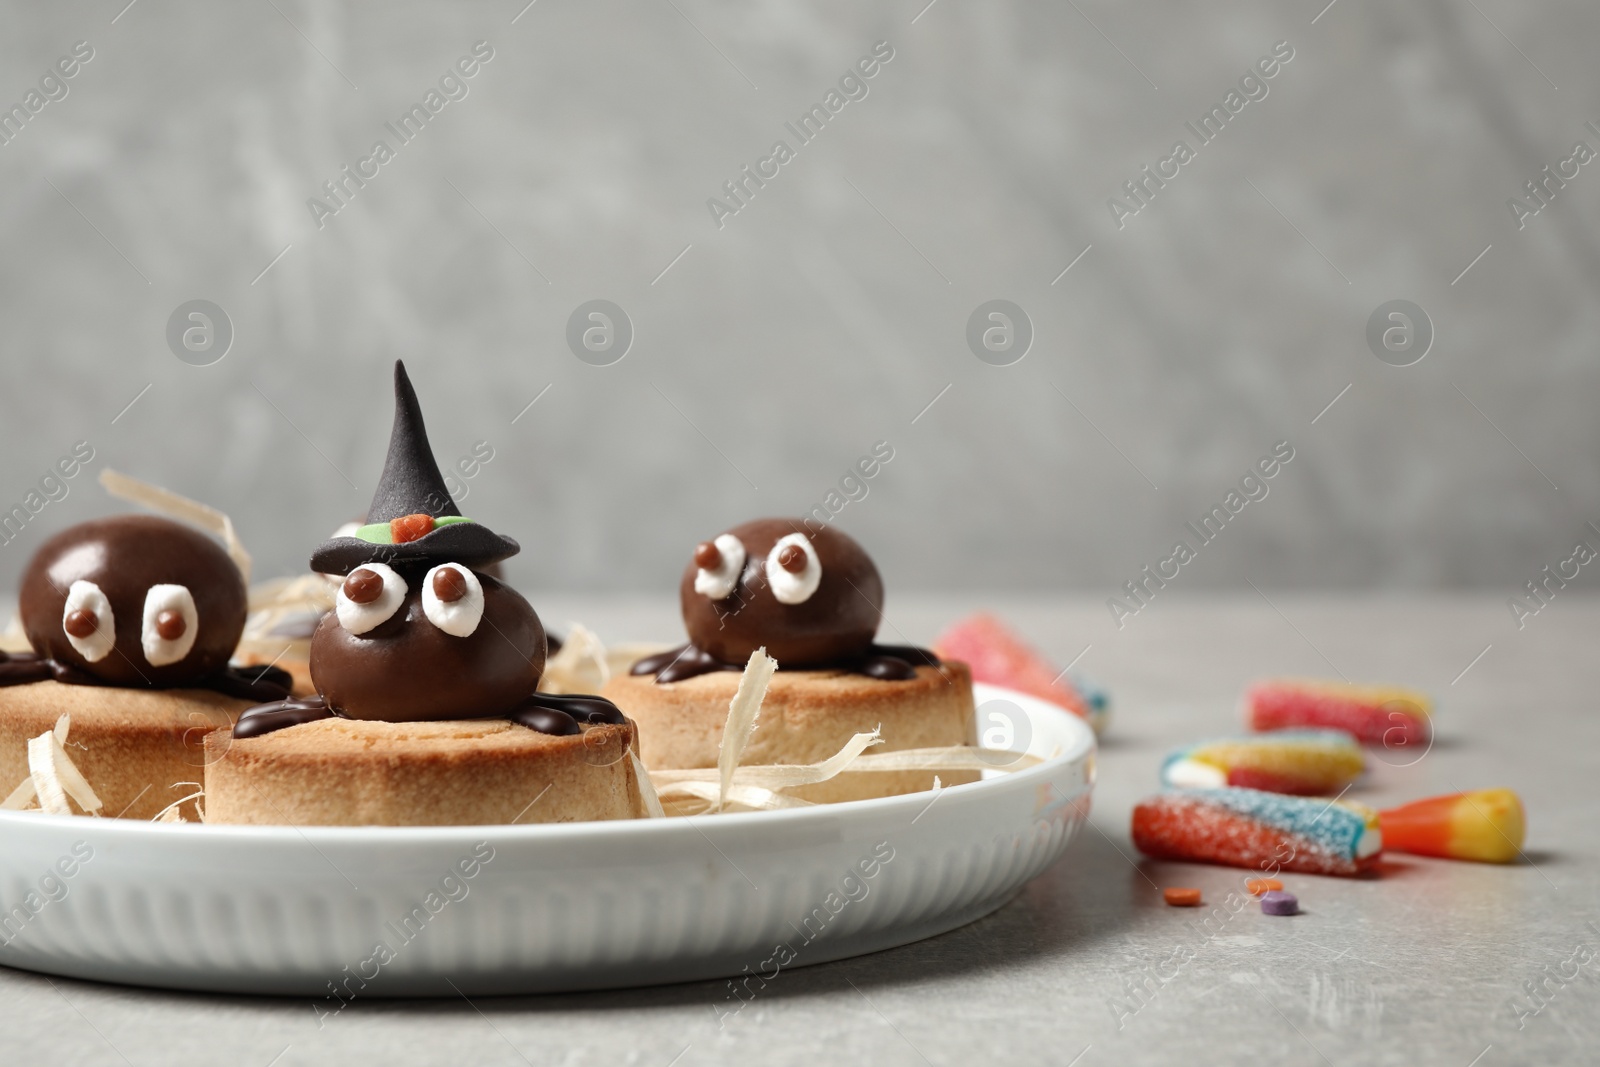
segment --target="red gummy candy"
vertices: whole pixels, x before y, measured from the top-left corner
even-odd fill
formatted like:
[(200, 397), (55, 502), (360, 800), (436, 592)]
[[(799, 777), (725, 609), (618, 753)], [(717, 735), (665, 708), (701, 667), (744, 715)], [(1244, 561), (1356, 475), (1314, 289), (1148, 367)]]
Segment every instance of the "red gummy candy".
[(1252, 730), (1265, 731), (1296, 727), (1320, 727), (1346, 730), (1365, 744), (1395, 748), (1426, 743), (1431, 735), (1430, 702), (1421, 693), (1390, 687), (1356, 686), (1339, 683), (1279, 679), (1259, 682), (1251, 687), (1245, 697), (1246, 714)]
[(979, 613), (955, 623), (936, 640), (935, 648), (941, 657), (966, 662), (975, 681), (1012, 688), (1064, 707), (1082, 718), (1091, 719), (1089, 704), (1069, 680), (1052, 663), (992, 614)]

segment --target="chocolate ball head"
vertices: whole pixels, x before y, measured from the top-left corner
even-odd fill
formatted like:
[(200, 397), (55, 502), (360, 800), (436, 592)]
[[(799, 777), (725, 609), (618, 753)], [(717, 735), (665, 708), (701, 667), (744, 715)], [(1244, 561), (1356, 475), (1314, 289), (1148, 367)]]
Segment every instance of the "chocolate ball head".
[[(725, 598), (715, 601), (693, 589), (698, 567), (691, 558), (680, 585), (680, 600), (688, 638), (694, 646), (727, 663), (744, 664), (754, 650), (764, 646), (783, 668), (832, 667), (869, 653), (879, 624), (884, 597), (881, 577), (873, 561), (855, 540), (829, 526), (812, 533), (801, 520), (761, 519), (727, 530), (745, 546), (747, 559), (735, 589)], [(800, 604), (783, 604), (773, 594), (766, 577), (767, 556), (779, 538), (799, 532), (807, 534), (821, 564), (821, 581), (815, 592)]]
[[(126, 515), (83, 523), (61, 531), (42, 545), (21, 577), (20, 612), (27, 639), (37, 653), (111, 684), (126, 687), (175, 687), (224, 670), (237, 645), (247, 618), (247, 592), (239, 570), (218, 542), (192, 527), (154, 516)], [(179, 661), (159, 667), (151, 666), (144, 656), (141, 634), (146, 592), (156, 584), (184, 585), (194, 598), (199, 630), (192, 649)], [(114, 619), (115, 639), (111, 652), (90, 664), (68, 641), (63, 618), (68, 589), (77, 579), (94, 582), (108, 598)]]
[(449, 720), (504, 715), (534, 692), (546, 661), (546, 637), (535, 611), (521, 595), (497, 580), (479, 573), (484, 596), (484, 612), (477, 628), (467, 637), (452, 636), (439, 629), (426, 617), (421, 600), (426, 571), (404, 571), (407, 588), (405, 599), (388, 620), (362, 634), (354, 636), (339, 623), (336, 612), (325, 614), (312, 637), (309, 666), (314, 684), (335, 711), (352, 719), (400, 722)]

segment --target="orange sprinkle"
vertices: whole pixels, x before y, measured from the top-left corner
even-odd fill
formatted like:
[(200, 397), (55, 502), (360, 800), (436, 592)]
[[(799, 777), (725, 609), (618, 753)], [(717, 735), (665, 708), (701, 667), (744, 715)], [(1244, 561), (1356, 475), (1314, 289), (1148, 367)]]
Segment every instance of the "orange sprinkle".
[(1200, 905), (1202, 898), (1201, 890), (1197, 888), (1168, 888), (1163, 890), (1163, 896), (1166, 903), (1171, 906), (1190, 907)]
[(425, 514), (412, 514), (393, 519), (390, 522), (392, 541), (397, 544), (406, 543), (419, 539), (432, 531), (434, 527), (434, 518)]
[(1250, 879), (1246, 884), (1247, 891), (1254, 896), (1260, 896), (1269, 891), (1279, 891), (1283, 890), (1283, 884), (1280, 880), (1271, 878)]

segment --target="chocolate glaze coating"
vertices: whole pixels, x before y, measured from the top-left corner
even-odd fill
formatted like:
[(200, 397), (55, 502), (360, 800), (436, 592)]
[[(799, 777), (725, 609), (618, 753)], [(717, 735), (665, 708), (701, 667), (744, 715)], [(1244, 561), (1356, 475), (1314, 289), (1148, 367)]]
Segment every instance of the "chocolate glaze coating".
[(403, 571), (409, 589), (403, 602), (388, 620), (361, 635), (353, 635), (339, 623), (336, 612), (325, 614), (311, 640), (310, 667), (313, 682), (333, 712), (347, 718), (400, 722), (482, 718), (509, 714), (533, 693), (545, 667), (546, 639), (540, 620), (528, 602), (512, 588), (480, 572), (485, 607), (480, 624), (469, 637), (455, 637), (440, 630), (426, 617), (421, 600), (424, 570)]
[[(107, 685), (165, 688), (199, 683), (223, 672), (242, 634), (247, 614), (247, 591), (237, 567), (218, 543), (194, 528), (155, 516), (125, 515), (83, 523), (61, 531), (42, 545), (22, 575), (20, 609), (25, 634), (38, 655)], [(151, 586), (166, 583), (184, 585), (194, 597), (199, 631), (191, 651), (180, 661), (160, 667), (151, 666), (143, 654), (141, 634), (145, 595)], [(70, 644), (62, 624), (67, 592), (76, 579), (94, 582), (109, 599), (115, 622), (115, 644), (110, 654), (91, 664)]]
[[(882, 580), (873, 561), (856, 541), (831, 526), (812, 531), (799, 519), (767, 518), (744, 523), (727, 531), (744, 545), (747, 556), (741, 577), (728, 597), (715, 601), (693, 589), (698, 568), (691, 558), (680, 584), (680, 601), (690, 644), (715, 660), (743, 665), (757, 648), (764, 647), (786, 669), (832, 666), (868, 655), (880, 621), (884, 595)], [(797, 532), (807, 535), (821, 565), (821, 584), (802, 604), (783, 604), (774, 597), (766, 577), (767, 555), (780, 538)]]

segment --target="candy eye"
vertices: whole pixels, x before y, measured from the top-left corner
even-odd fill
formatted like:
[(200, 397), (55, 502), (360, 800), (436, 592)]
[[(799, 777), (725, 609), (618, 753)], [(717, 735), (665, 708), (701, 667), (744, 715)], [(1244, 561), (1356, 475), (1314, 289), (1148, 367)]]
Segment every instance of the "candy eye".
[(453, 636), (464, 637), (470, 636), (478, 626), (484, 610), (484, 593), (478, 577), (465, 567), (455, 563), (445, 563), (431, 569), (425, 577), (422, 592), (422, 604), (427, 618), (440, 630)]
[(344, 580), (336, 597), (336, 614), (341, 625), (351, 634), (359, 635), (371, 630), (389, 619), (401, 605), (407, 593), (406, 583), (394, 569), (383, 563), (367, 563), (353, 570)]
[(78, 579), (70, 585), (63, 612), (63, 629), (72, 647), (89, 662), (97, 662), (109, 654), (115, 642), (115, 627), (112, 609), (106, 596), (95, 583)]
[(184, 586), (175, 584), (156, 584), (147, 591), (142, 614), (141, 643), (146, 660), (150, 665), (158, 667), (176, 663), (186, 657), (194, 645), (198, 632), (198, 617), (192, 593)]
[(695, 579), (694, 588), (696, 592), (713, 600), (720, 600), (730, 595), (736, 586), (747, 558), (746, 550), (738, 538), (730, 534), (721, 534), (711, 542), (703, 542), (697, 546), (694, 557), (698, 569)]
[(821, 565), (814, 548), (805, 535), (796, 533), (779, 539), (768, 554), (766, 565), (766, 577), (774, 596), (780, 603), (791, 605), (803, 603), (816, 592), (822, 577)]

